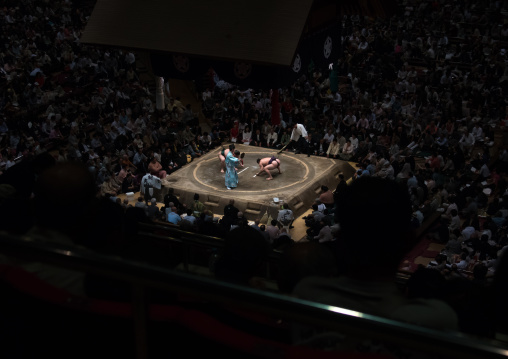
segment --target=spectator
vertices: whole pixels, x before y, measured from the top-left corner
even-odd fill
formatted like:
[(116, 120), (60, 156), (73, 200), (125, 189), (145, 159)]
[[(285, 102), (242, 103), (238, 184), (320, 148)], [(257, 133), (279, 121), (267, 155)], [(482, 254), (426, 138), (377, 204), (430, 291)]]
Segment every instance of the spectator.
[[(396, 288), (393, 276), (407, 248), (410, 238), (411, 207), (407, 193), (393, 181), (372, 177), (362, 177), (350, 185), (343, 198), (339, 211), (340, 237), (346, 254), (346, 274), (338, 278), (305, 278), (295, 289), (294, 294), (304, 299), (310, 299), (351, 309), (436, 328), (457, 328), (457, 315), (446, 303), (436, 300), (407, 300)], [(363, 226), (365, 217), (370, 218), (369, 226)], [(362, 290), (369, 295), (363, 296)], [(419, 308), (416, 312), (415, 305)]]
[(235, 199), (229, 199), (229, 204), (225, 206), (223, 212), (224, 214), (222, 218), (221, 223), (226, 228), (229, 230), (232, 224), (237, 221), (238, 213), (240, 212), (238, 208), (234, 206), (235, 201), (233, 200)]
[(189, 222), (191, 226), (195, 226), (197, 221), (197, 220), (193, 213), (192, 209), (188, 208), (186, 212), (186, 216), (182, 219), (185, 221)]
[(154, 157), (153, 157), (148, 166), (148, 169), (149, 173), (162, 179), (166, 178), (166, 172), (163, 168), (160, 162)]
[(254, 277), (267, 257), (269, 252), (269, 247), (260, 232), (248, 226), (232, 229), (226, 236), (223, 249), (215, 265), (215, 275), (218, 279), (234, 283), (258, 288), (262, 286), (261, 282)]
[(288, 226), (289, 230), (293, 228), (292, 224), (294, 220), (294, 216), (293, 211), (289, 209), (289, 205), (286, 203), (284, 203), (281, 210), (279, 210), (277, 218), (278, 225), (279, 227), (283, 227)]
[(320, 229), (318, 234), (311, 239), (314, 241), (316, 241), (320, 243), (331, 241), (334, 239), (332, 235), (330, 225), (330, 221), (328, 217), (323, 217), (320, 222), (320, 225), (321, 229)]
[(178, 215), (176, 207), (172, 207), (170, 212), (167, 215), (167, 221), (170, 223), (177, 225), (182, 221), (182, 219), (180, 215)]
[(329, 157), (334, 158), (334, 159), (338, 158), (340, 148), (335, 137), (332, 141), (332, 142), (328, 148), (326, 156)]
[(196, 193), (193, 198), (193, 202), (190, 208), (195, 216), (198, 217), (200, 216), (203, 211), (204, 213), (205, 207), (203, 203), (199, 201), (200, 196)]
[(138, 197), (138, 201), (136, 202), (134, 207), (136, 208), (140, 208), (144, 210), (146, 214), (146, 210), (148, 206), (146, 204), (143, 197), (139, 196), (141, 197)]
[(159, 211), (159, 207), (158, 209), (156, 198), (152, 198), (149, 205), (146, 208), (147, 217), (152, 220), (157, 218)]
[(332, 209), (334, 205), (334, 199), (333, 192), (326, 186), (322, 185), (321, 188), (321, 193), (319, 197), (320, 202), (325, 205), (327, 209)]
[(254, 224), (251, 225), (251, 227), (259, 231), (261, 231), (259, 224), (260, 224), (260, 220), (261, 219), (257, 218), (254, 220)]
[(269, 225), (267, 226), (266, 227), (266, 231), (269, 235), (269, 241), (271, 245), (275, 239), (279, 234), (280, 231), (278, 227), (277, 226), (277, 220), (273, 219)]

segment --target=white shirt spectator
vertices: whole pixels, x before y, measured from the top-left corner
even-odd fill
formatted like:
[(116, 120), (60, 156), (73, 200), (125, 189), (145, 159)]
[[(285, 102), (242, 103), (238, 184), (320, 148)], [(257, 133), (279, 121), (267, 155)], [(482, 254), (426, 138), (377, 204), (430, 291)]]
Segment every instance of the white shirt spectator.
[(464, 229), (461, 233), (464, 238), (464, 240), (468, 240), (470, 239), (472, 234), (476, 231), (474, 227), (470, 226), (469, 226), (465, 228)]
[(457, 269), (463, 270), (466, 269), (468, 265), (468, 261), (464, 259), (461, 259), (461, 261), (457, 263), (456, 262)]
[(350, 137), (349, 140), (351, 141), (351, 145), (352, 145), (354, 150), (358, 149), (359, 141), (357, 137)]
[(135, 57), (135, 56), (132, 52), (128, 52), (125, 57), (125, 62), (130, 65), (134, 64), (136, 60)]
[(475, 139), (476, 141), (481, 140), (483, 140), (483, 131), (481, 127), (477, 125), (475, 125), (472, 130), (471, 133)]
[(314, 239), (319, 241), (319, 243), (321, 243), (331, 241), (333, 240), (333, 237), (331, 231), (330, 226), (326, 225), (320, 230), (318, 235), (314, 237)]
[(367, 41), (363, 41), (359, 43), (358, 48), (359, 51), (363, 51), (367, 49), (368, 47), (368, 43)]
[(452, 232), (457, 229), (460, 229), (461, 223), (460, 215), (459, 217), (458, 215), (456, 216), (451, 217), (451, 219), (449, 227), (450, 232)]
[(285, 225), (287, 225), (291, 223), (291, 222), (294, 218), (293, 212), (289, 209), (281, 209), (278, 214), (277, 221)]
[(203, 101), (207, 101), (205, 100), (210, 99), (212, 98), (212, 94), (210, 90), (208, 89), (207, 89), (203, 92), (202, 97)]
[(333, 140), (334, 138), (334, 134), (326, 133), (323, 138), (324, 139), (326, 143), (330, 144)]
[(420, 226), (423, 223), (424, 217), (423, 213), (418, 209), (419, 210), (416, 210), (413, 214), (419, 222)]
[(470, 148), (475, 144), (475, 140), (474, 136), (470, 133), (465, 133), (459, 141), (459, 142), (463, 147)]
[(342, 102), (342, 98), (339, 92), (335, 92), (337, 93), (335, 94), (333, 99), (335, 103), (340, 103)]
[(277, 141), (278, 137), (277, 133), (273, 131), (268, 134), (266, 138), (268, 144), (273, 143), (271, 144), (275, 144)]
[(5, 168), (6, 170), (15, 165), (17, 163), (14, 160), (8, 159), (6, 163), (5, 164)]
[(484, 178), (490, 177), (491, 173), (486, 163), (484, 163), (480, 169), (479, 172), (480, 176), (482, 176)]

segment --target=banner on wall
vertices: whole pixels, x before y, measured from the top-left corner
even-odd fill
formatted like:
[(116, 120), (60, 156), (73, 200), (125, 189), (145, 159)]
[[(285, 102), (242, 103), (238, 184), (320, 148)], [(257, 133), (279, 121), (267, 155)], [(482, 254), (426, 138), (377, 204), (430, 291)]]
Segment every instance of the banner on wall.
[(286, 66), (259, 64), (245, 61), (223, 61), (211, 59), (193, 57), (180, 54), (156, 53), (151, 54), (152, 67), (155, 75), (170, 78), (190, 80), (201, 80), (212, 67), (219, 77), (230, 84), (244, 88), (277, 88), (289, 86), (298, 78), (309, 73), (309, 64), (323, 71), (327, 70), (331, 63), (336, 64), (339, 57), (342, 52), (341, 35), (341, 23), (337, 22), (301, 39), (290, 66)]

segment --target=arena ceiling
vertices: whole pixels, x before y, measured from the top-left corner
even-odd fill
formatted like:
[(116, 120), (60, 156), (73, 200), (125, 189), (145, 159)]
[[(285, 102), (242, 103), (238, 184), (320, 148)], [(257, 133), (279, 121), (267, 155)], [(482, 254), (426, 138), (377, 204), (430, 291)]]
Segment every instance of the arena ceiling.
[(87, 43), (183, 54), (216, 59), (249, 61), (263, 64), (286, 65), (290, 64), (302, 33), (312, 4), (312, 0), (192, 0), (188, 1), (136, 0), (98, 0), (84, 32), (82, 41)]
[[(214, 68), (229, 63), (237, 62), (235, 73), (250, 66), (272, 67), (272, 71), (289, 70), (294, 64), (295, 58), (304, 37), (309, 38), (315, 33), (329, 32), (331, 39), (340, 39), (340, 30), (332, 26), (345, 14), (358, 14), (374, 17), (386, 17), (393, 11), (395, 0), (215, 0), (144, 0), (98, 0), (81, 38), (83, 43), (147, 51), (151, 54), (155, 72), (170, 71), (161, 75), (174, 77), (189, 68), (202, 70), (207, 66), (203, 62), (213, 63)], [(157, 63), (165, 64), (171, 61), (174, 68), (168, 70), (165, 65), (159, 70)], [(338, 49), (336, 40), (334, 50)], [(250, 71), (253, 76), (257, 73)]]

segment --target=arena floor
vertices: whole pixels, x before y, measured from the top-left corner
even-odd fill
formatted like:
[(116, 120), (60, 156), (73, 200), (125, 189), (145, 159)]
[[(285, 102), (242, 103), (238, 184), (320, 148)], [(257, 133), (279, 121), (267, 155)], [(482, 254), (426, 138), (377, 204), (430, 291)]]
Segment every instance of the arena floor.
[[(220, 172), (219, 149), (211, 151), (167, 177), (158, 199), (162, 200), (169, 187), (173, 188), (180, 201), (184, 203), (191, 203), (195, 193), (200, 194), (200, 200), (216, 214), (222, 214), (223, 209), (230, 199), (235, 199), (235, 204), (246, 216), (250, 221), (260, 217), (267, 212), (273, 217), (276, 215), (281, 203), (287, 202), (297, 218), (304, 213), (319, 195), (321, 185), (325, 185), (334, 190), (338, 182), (338, 175), (342, 173), (347, 180), (353, 176), (355, 169), (348, 162), (320, 157), (303, 155), (285, 151), (280, 154), (275, 150), (259, 147), (236, 145), (237, 149), (245, 153), (244, 166), (239, 169), (239, 184), (237, 188), (228, 191), (225, 185), (225, 174)], [(272, 172), (273, 180), (266, 180), (266, 174), (254, 177), (259, 170), (257, 158), (271, 157), (273, 154), (281, 160), (281, 175), (276, 170)], [(279, 203), (274, 202), (274, 198), (279, 198)]]

